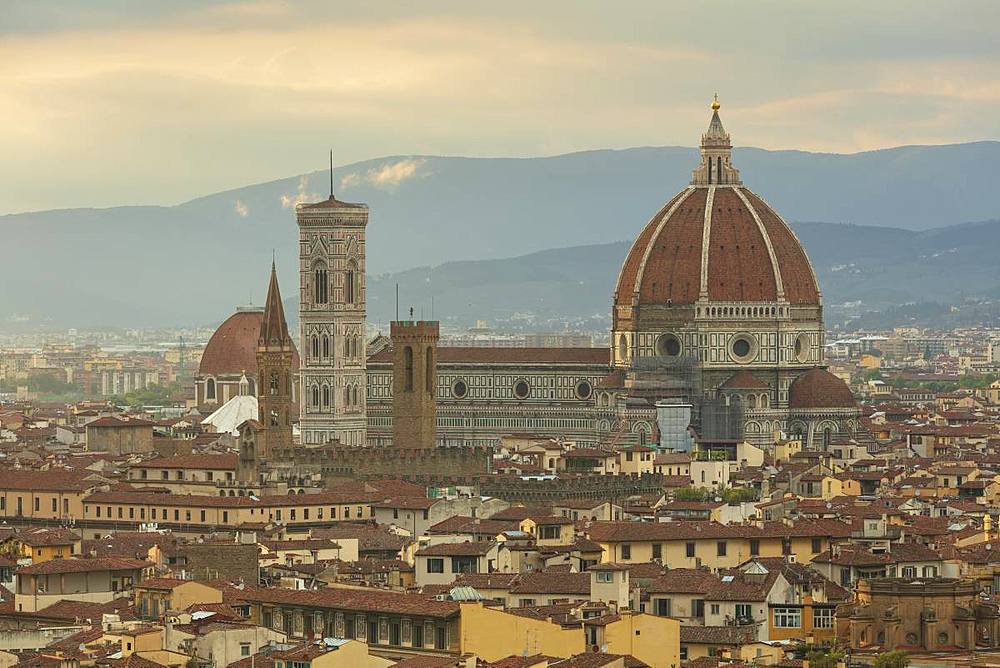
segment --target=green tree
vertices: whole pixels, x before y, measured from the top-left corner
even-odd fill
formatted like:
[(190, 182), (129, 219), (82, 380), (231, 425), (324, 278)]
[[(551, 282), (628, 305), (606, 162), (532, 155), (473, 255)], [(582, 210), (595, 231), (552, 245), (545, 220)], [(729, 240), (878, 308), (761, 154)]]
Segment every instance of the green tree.
[(910, 662), (907, 652), (900, 650), (885, 652), (876, 657), (873, 663), (873, 668), (907, 668)]
[(706, 501), (710, 496), (710, 491), (704, 488), (687, 487), (675, 490), (674, 495), (674, 500), (681, 501)]
[(815, 649), (806, 655), (810, 668), (835, 668), (843, 659), (843, 653), (838, 651), (833, 650), (827, 651), (823, 649)]

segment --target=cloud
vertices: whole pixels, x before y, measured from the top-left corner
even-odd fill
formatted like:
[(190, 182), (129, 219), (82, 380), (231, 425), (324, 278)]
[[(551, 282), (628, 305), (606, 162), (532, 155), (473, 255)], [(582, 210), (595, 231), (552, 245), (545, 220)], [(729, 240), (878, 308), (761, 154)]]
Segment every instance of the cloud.
[(322, 199), (321, 194), (309, 192), (309, 180), (307, 176), (301, 176), (295, 193), (288, 193), (280, 195), (280, 201), (283, 208), (290, 208), (294, 209), (299, 203), (315, 201)]
[(340, 187), (346, 189), (364, 184), (368, 184), (384, 190), (393, 190), (401, 183), (416, 176), (419, 169), (426, 163), (426, 159), (420, 158), (410, 158), (395, 162), (387, 163), (369, 169), (363, 174), (353, 172), (346, 175), (340, 179)]
[[(998, 3), (969, 0), (958, 13), (946, 2), (914, 13), (906, 0), (850, 0), (834, 7), (775, 0), (776, 11), (762, 11), (753, 3), (730, 3), (728, 21), (716, 26), (718, 10), (712, 3), (639, 1), (624, 12), (596, 3), (516, 1), (512, 3), (354, 3), (325, 0), (179, 0), (174, 3), (13, 3), (0, 28), (0, 194), (0, 210), (173, 202), (305, 171), (332, 144), (342, 164), (389, 155), (535, 156), (598, 148), (656, 145), (695, 145), (707, 121), (706, 108), (713, 92), (721, 94), (725, 124), (738, 145), (852, 152), (889, 144), (988, 139), (1000, 136), (1000, 115), (987, 113), (1000, 97), (999, 43), (990, 32), (1000, 18)], [(384, 166), (345, 175), (341, 185), (393, 188), (424, 173), (419, 163), (387, 160)], [(704, 26), (714, 25), (713, 40), (705, 41)], [(306, 197), (287, 193), (287, 207)]]
[(237, 199), (234, 204), (234, 210), (237, 215), (242, 218), (248, 217), (250, 210), (248, 206), (241, 200)]

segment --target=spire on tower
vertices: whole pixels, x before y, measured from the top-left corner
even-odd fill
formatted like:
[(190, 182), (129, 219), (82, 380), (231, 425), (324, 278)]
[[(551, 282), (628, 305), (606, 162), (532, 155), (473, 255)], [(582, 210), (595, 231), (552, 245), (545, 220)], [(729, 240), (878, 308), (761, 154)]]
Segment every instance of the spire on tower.
[(719, 115), (720, 103), (716, 93), (710, 106), (713, 112), (708, 129), (702, 136), (700, 149), (701, 155), (701, 164), (693, 171), (692, 185), (737, 185), (741, 184), (739, 172), (732, 164), (732, 147), (730, 136), (724, 128)]
[(258, 342), (258, 346), (279, 345), (291, 345), (287, 324), (284, 313), (276, 272), (276, 267), (273, 260), (272, 265), (270, 279), (260, 331)]
[(330, 165), (330, 200), (335, 199), (334, 194), (334, 179), (333, 156), (332, 150), (331, 148), (329, 153)]

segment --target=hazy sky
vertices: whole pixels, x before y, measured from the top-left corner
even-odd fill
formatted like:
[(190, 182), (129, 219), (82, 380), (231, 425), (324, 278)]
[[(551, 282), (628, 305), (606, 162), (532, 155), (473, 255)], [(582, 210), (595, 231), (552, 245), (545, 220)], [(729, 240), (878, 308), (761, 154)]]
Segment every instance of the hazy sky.
[(916, 1), (761, 2), (579, 1), (340, 2), (92, 0), (0, 0), (0, 212), (63, 207), (176, 202), (212, 192), (320, 168), (331, 145), (339, 164), (383, 155), (424, 154), (531, 156), (594, 148), (695, 144), (707, 123), (711, 93), (719, 91), (724, 120), (738, 145), (845, 152), (912, 143), (943, 143), (1000, 138), (1000, 2)]

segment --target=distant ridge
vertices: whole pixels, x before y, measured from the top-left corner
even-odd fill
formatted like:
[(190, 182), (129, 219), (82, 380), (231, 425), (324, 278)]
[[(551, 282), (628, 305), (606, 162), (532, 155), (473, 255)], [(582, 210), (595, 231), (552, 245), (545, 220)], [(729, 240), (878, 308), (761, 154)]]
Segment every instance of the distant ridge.
[[(490, 310), (529, 308), (557, 314), (606, 315), (618, 263), (628, 247), (617, 243), (633, 238), (659, 206), (687, 182), (697, 157), (694, 149), (671, 147), (589, 151), (561, 156), (527, 159), (396, 156), (349, 165), (337, 169), (338, 193), (347, 200), (368, 202), (373, 213), (367, 242), (373, 320), (389, 316), (379, 311), (387, 273), (463, 260), (429, 272), (403, 273), (403, 291), (415, 296), (465, 274), (464, 284), (434, 292), (438, 308), (488, 318)], [(326, 196), (327, 172), (317, 172), (205, 196), (179, 205), (60, 210), (0, 216), (0, 232), (9, 251), (0, 265), (0, 311), (62, 326), (146, 326), (218, 322), (250, 298), (262, 302), (272, 249), (276, 249), (281, 285), (296, 285), (297, 256), (293, 203)], [(992, 294), (1000, 281), (989, 251), (998, 246), (993, 222), (946, 227), (960, 221), (1000, 219), (1000, 193), (991, 180), (1000, 170), (1000, 142), (938, 146), (912, 146), (848, 155), (736, 148), (734, 160), (746, 182), (790, 221), (827, 221), (857, 224), (858, 228), (808, 223), (795, 226), (818, 270), (825, 303), (857, 300), (881, 304), (933, 295), (945, 300), (957, 295)], [(948, 264), (944, 277), (933, 252), (960, 253), (962, 265)], [(532, 255), (540, 250), (568, 248), (567, 254)], [(917, 251), (930, 259), (915, 263), (906, 257)], [(507, 257), (500, 263), (474, 262)]]

